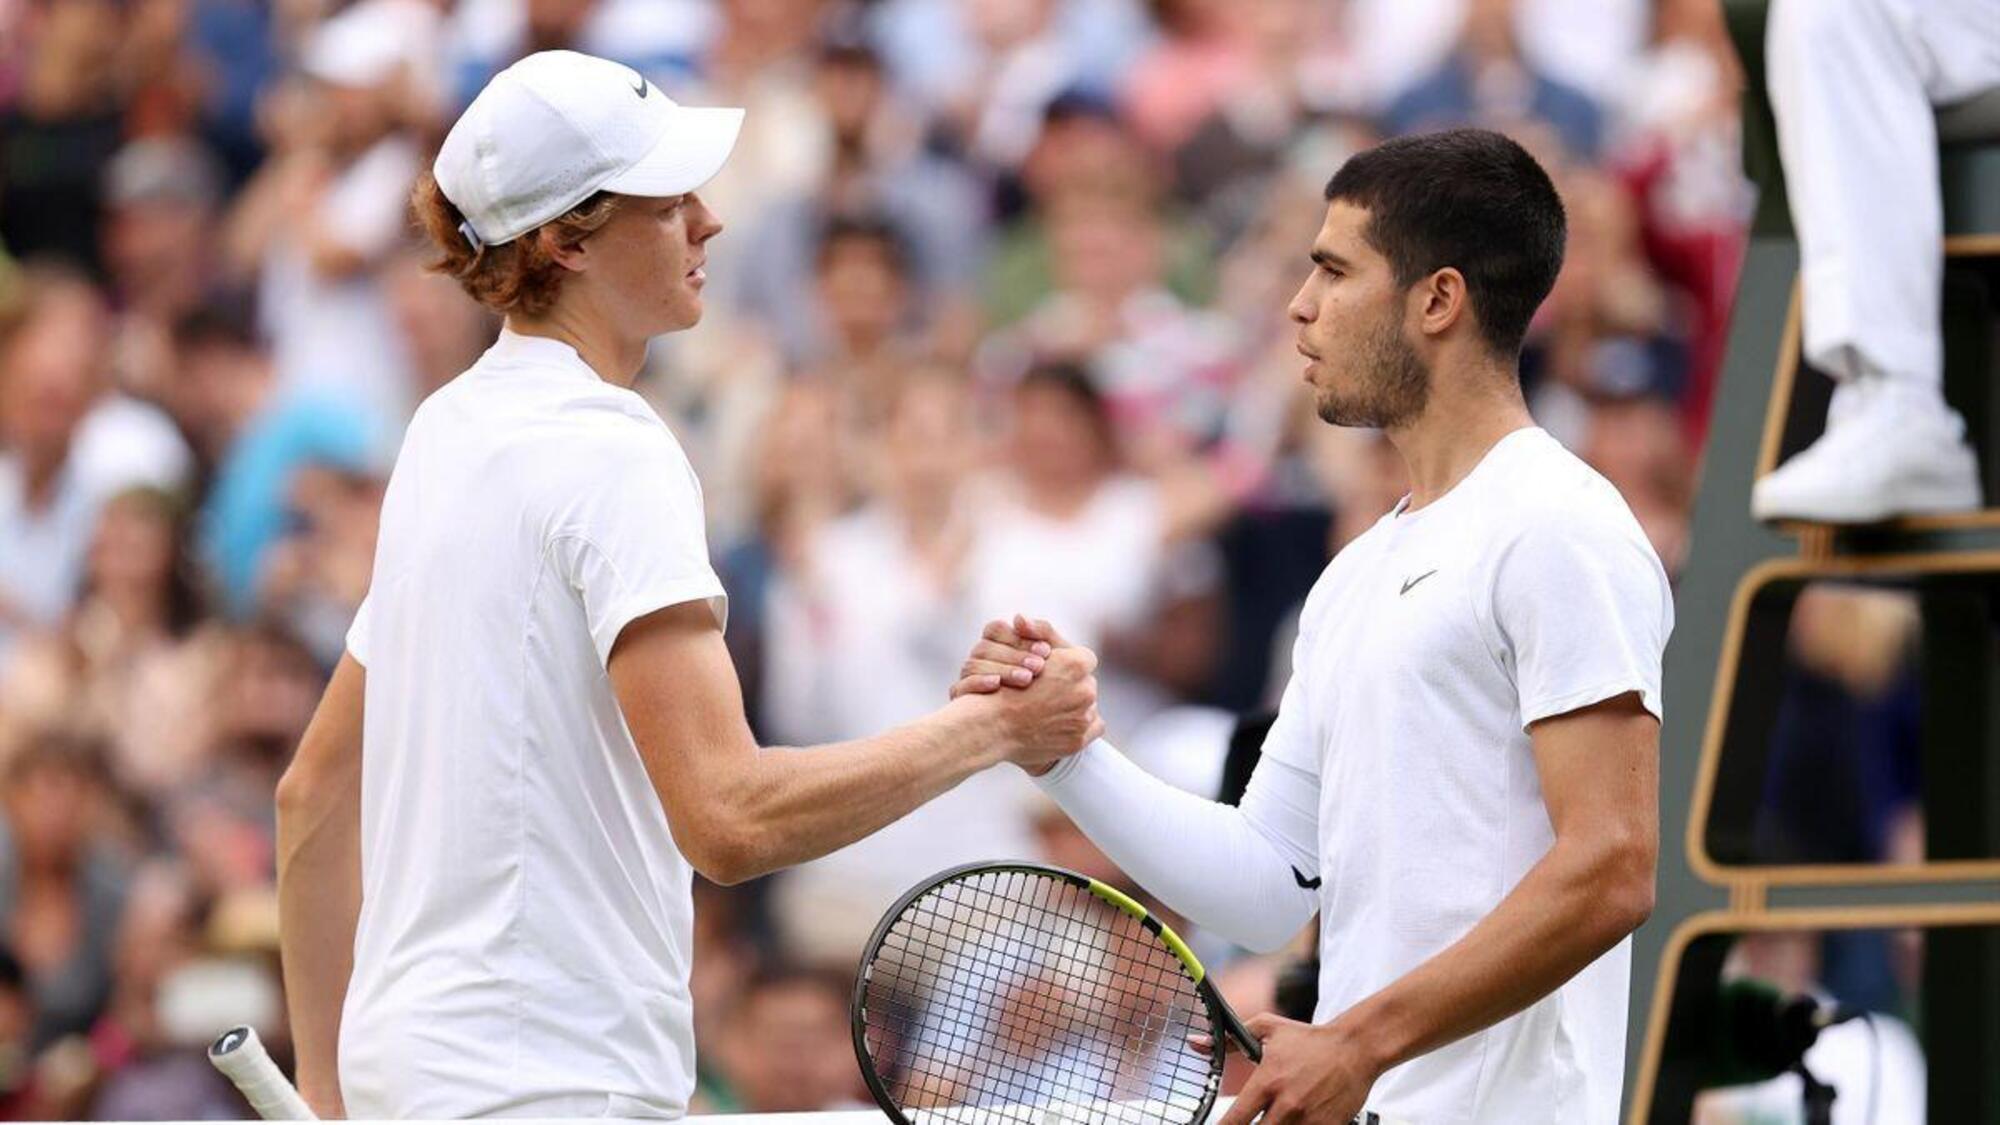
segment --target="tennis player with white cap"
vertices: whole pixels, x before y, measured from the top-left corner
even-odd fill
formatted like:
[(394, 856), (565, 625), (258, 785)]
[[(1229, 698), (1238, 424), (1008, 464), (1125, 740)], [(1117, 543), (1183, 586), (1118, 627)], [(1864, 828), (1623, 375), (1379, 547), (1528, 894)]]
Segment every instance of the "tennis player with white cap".
[(792, 752), (757, 747), (722, 637), (727, 602), (706, 555), (700, 486), (671, 432), (630, 387), (651, 337), (694, 325), (702, 311), (704, 246), (722, 226), (694, 192), (721, 168), (737, 137), (741, 110), (682, 108), (628, 67), (570, 52), (540, 52), (498, 74), (456, 122), (414, 201), (446, 273), (507, 320), (497, 344), (415, 412), (388, 487), (371, 591), (278, 796), (283, 957), (302, 1093), (320, 1114), (377, 1118), (680, 1116), (695, 1080), (689, 981), (693, 872), (730, 883), (823, 854), (882, 827), (978, 770), (1005, 761), (1036, 767), (1075, 752), (1098, 732), (1090, 657), (1050, 656), (1031, 690), (962, 698), (921, 720), (874, 738)]

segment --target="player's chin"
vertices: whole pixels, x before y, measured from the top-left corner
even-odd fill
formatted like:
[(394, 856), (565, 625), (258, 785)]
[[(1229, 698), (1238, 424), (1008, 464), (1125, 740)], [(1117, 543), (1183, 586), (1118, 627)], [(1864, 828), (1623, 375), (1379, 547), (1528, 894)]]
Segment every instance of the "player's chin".
[(674, 332), (694, 327), (701, 320), (704, 310), (704, 304), (699, 292), (690, 290), (676, 295), (674, 300), (670, 302), (666, 317), (667, 324), (662, 328), (662, 332)]

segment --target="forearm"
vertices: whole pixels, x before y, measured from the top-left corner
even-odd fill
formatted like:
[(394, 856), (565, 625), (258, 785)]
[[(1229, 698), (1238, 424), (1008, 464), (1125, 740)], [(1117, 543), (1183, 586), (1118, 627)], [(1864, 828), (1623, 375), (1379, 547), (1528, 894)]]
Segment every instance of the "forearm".
[(1333, 1020), (1333, 1028), (1353, 1037), (1383, 1070), (1472, 1034), (1520, 1011), (1549, 994), (1629, 934), (1650, 910), (1651, 867), (1640, 872), (1612, 855), (1559, 843), (1463, 938)]
[(1312, 779), (1299, 780), (1273, 761), (1261, 764), (1243, 809), (1204, 799), (1151, 776), (1105, 742), (1097, 742), (1038, 781), (1091, 840), (1126, 873), (1175, 912), (1237, 944), (1260, 951), (1276, 949), (1299, 932), (1317, 908), (1317, 895), (1292, 873), (1317, 871), (1316, 845), (1309, 822), (1284, 812), (1315, 806), (1317, 789), (1299, 793)]
[(338, 1105), (337, 1046), (342, 1007), (352, 967), (352, 952), (360, 906), (359, 777), (352, 783), (279, 808), (278, 824), (280, 937), (284, 980), (301, 1085), (310, 1100), (323, 1109), (328, 1098)]
[(920, 720), (868, 738), (804, 748), (760, 748), (734, 777), (718, 785), (719, 806), (735, 822), (740, 834), (737, 852), (720, 865), (720, 875), (735, 881), (817, 858), (884, 828), (979, 771), (1001, 762), (1001, 739), (991, 723), (976, 716), (971, 706), (954, 703)]
[(301, 1092), (323, 1116), (341, 1113), (337, 1051), (342, 1008), (352, 967), (353, 947), (361, 900), (360, 819), (362, 763), (360, 744), (361, 669), (353, 660), (344, 658), (277, 790), (277, 846), (281, 960)]

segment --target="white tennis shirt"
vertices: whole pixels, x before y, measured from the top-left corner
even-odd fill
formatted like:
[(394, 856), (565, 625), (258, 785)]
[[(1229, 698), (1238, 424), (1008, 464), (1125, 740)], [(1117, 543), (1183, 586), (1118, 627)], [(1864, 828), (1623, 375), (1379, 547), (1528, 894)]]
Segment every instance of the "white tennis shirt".
[[(1464, 480), (1419, 511), (1393, 511), (1338, 554), (1306, 600), (1290, 683), (1263, 753), (1318, 778), (1321, 973), (1316, 1023), (1332, 1019), (1460, 939), (1505, 897), (1554, 842), (1529, 736), (1528, 724), (1633, 691), (1659, 716), (1661, 655), (1672, 625), (1672, 594), (1658, 558), (1614, 487), (1539, 428), (1527, 428), (1503, 437)], [(1623, 1076), (1630, 963), (1628, 939), (1551, 994), (1514, 1017), (1385, 1073), (1367, 1103), (1385, 1115), (1436, 1125), (1512, 1122), (1616, 1122)]]
[(707, 600), (721, 622), (727, 605), (706, 553), (700, 486), (674, 437), (639, 395), (601, 380), (565, 343), (504, 332), (492, 350), (417, 409), (387, 488), (372, 587), (349, 636), (349, 651), (366, 668), (362, 800), (363, 901), (339, 1044), (341, 1090), (350, 1117), (671, 1116), (684, 1113), (695, 1075), (689, 980), (692, 935), (691, 866), (678, 850), (606, 676), (606, 660), (621, 629), (634, 618), (679, 602)]

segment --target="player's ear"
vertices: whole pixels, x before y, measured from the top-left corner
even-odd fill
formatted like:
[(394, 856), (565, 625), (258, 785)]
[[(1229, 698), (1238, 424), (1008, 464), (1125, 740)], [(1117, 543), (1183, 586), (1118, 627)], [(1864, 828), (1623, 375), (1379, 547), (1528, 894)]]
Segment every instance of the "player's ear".
[(1432, 273), (1412, 287), (1411, 298), (1419, 330), (1428, 336), (1440, 336), (1461, 320), (1471, 316), (1465, 278), (1456, 267), (1446, 267)]
[(551, 227), (545, 226), (534, 232), (533, 237), (539, 239), (542, 251), (558, 265), (572, 272), (584, 272), (589, 266), (589, 253), (583, 241), (566, 242), (559, 237)]

